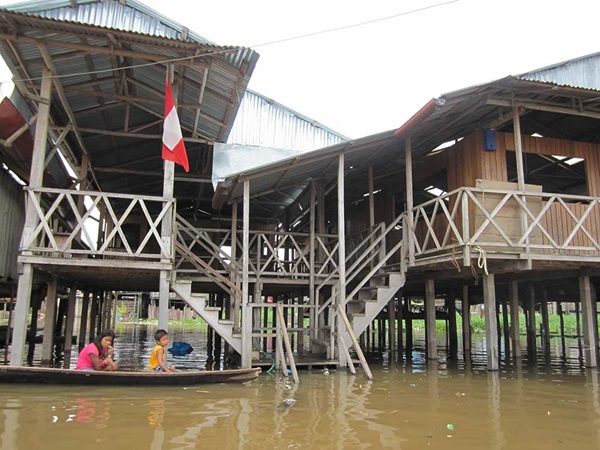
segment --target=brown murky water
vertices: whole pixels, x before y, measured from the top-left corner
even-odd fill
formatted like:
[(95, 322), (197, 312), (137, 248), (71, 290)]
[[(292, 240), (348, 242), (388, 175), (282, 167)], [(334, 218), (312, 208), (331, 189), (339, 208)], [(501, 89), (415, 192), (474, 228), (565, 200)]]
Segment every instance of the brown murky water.
[[(600, 377), (597, 371), (587, 371), (579, 366), (577, 355), (567, 360), (556, 346), (551, 359), (547, 364), (518, 371), (506, 366), (498, 373), (488, 373), (477, 363), (470, 368), (451, 368), (441, 359), (435, 367), (426, 368), (417, 350), (411, 364), (399, 366), (387, 364), (385, 358), (371, 366), (376, 380), (369, 382), (360, 374), (355, 376), (336, 370), (301, 372), (301, 384), (295, 387), (291, 380), (279, 375), (262, 374), (259, 379), (243, 385), (209, 385), (185, 388), (158, 388), (100, 387), (96, 388), (0, 385), (0, 449), (87, 449), (91, 448), (134, 449), (273, 449), (306, 448), (314, 449), (369, 448), (421, 449), (425, 448), (464, 449), (600, 449)], [(143, 364), (146, 351), (145, 329), (122, 329), (117, 343), (121, 361), (127, 359), (135, 366)], [(199, 351), (177, 361), (181, 367), (202, 365), (205, 359)], [(172, 330), (174, 339), (191, 341), (194, 336), (182, 330)]]

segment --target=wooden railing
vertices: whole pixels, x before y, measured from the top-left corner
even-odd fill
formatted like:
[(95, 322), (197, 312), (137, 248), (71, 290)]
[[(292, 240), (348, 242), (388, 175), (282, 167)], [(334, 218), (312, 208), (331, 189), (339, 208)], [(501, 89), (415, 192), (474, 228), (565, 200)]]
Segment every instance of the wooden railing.
[[(38, 219), (36, 227), (30, 232), (24, 233), (20, 250), (33, 255), (56, 257), (112, 257), (153, 260), (172, 259), (173, 248), (164, 242), (161, 236), (161, 225), (167, 217), (172, 220), (175, 202), (166, 198), (158, 197), (47, 188), (30, 189), (27, 189), (28, 202), (33, 204)], [(99, 215), (104, 226), (98, 237), (97, 224)], [(133, 225), (134, 234), (126, 228)], [(96, 227), (89, 226), (96, 221)]]
[(415, 207), (411, 241), (413, 245), (415, 257), (422, 260), (459, 250), (463, 251), (463, 257), (469, 258), (470, 249), (478, 247), (501, 257), (509, 258), (513, 255), (524, 254), (533, 259), (545, 259), (552, 255), (560, 259), (580, 260), (589, 257), (597, 258), (600, 254), (600, 198), (538, 192), (524, 192), (496, 189), (461, 188)]

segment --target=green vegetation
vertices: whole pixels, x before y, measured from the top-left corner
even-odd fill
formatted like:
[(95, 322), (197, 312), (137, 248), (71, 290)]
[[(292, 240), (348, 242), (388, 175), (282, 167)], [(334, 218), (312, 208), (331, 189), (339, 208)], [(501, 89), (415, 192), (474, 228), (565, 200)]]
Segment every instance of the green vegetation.
[[(573, 336), (577, 335), (576, 314), (563, 314), (565, 333), (566, 336)], [(485, 333), (485, 319), (475, 315), (471, 315), (471, 329), (473, 333)], [(560, 318), (558, 314), (549, 314), (549, 330), (551, 335), (560, 335)], [(413, 320), (413, 331), (424, 331), (425, 327), (424, 320)], [(442, 320), (436, 320), (436, 329), (437, 333), (445, 333), (446, 329), (446, 322)], [(525, 314), (519, 314), (519, 325), (520, 333), (525, 335)], [(536, 319), (537, 331), (539, 334), (539, 328), (542, 320), (541, 315), (536, 313)], [(462, 328), (462, 316), (457, 315), (457, 328), (460, 332)], [(503, 318), (501, 315), (500, 320), (500, 326), (503, 327)]]

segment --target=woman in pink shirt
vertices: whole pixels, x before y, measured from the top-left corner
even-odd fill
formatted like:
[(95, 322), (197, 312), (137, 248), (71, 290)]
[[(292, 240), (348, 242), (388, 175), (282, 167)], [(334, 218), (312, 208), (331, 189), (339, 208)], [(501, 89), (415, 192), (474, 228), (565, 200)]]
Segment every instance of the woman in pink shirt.
[(114, 358), (114, 352), (113, 343), (115, 338), (115, 334), (111, 329), (106, 329), (99, 334), (93, 341), (82, 349), (79, 355), (77, 363), (76, 370), (91, 370), (114, 371), (118, 370), (118, 365)]

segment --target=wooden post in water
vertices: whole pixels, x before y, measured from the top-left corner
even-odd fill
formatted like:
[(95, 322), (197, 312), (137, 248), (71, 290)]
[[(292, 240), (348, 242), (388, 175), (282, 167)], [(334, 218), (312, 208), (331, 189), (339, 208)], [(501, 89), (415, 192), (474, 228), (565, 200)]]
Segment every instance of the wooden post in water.
[(526, 316), (527, 338), (527, 348), (529, 363), (532, 364), (536, 364), (537, 360), (536, 335), (535, 301), (535, 289), (532, 283), (527, 283), (527, 312)]
[(392, 298), (388, 303), (388, 321), (389, 325), (388, 329), (389, 331), (388, 340), (391, 360), (396, 352), (396, 345), (395, 341), (396, 337), (396, 299)]
[(597, 367), (598, 363), (598, 327), (596, 307), (596, 299), (593, 293), (593, 288), (588, 275), (583, 275), (579, 277), (579, 283), (580, 299), (582, 307), (583, 336), (584, 340), (584, 354), (586, 367), (591, 368)]
[(519, 301), (518, 282), (514, 280), (510, 282), (510, 300), (511, 304), (510, 307), (511, 325), (510, 332), (512, 351), (512, 355), (515, 360), (521, 358), (520, 330), (519, 315)]
[(456, 299), (455, 294), (452, 289), (449, 293), (447, 301), (448, 319), (449, 345), (449, 358), (456, 361), (458, 350), (457, 324), (456, 317)]
[(68, 300), (66, 320), (65, 324), (64, 343), (64, 354), (63, 367), (67, 369), (70, 367), (70, 364), (72, 352), (72, 343), (74, 324), (75, 319), (76, 299), (77, 286), (73, 284), (70, 288)]
[(48, 285), (46, 295), (46, 303), (44, 325), (41, 359), (42, 366), (52, 366), (56, 317), (57, 289), (58, 281), (57, 276), (53, 275)]
[(406, 341), (405, 352), (407, 361), (412, 360), (413, 338), (413, 327), (412, 320), (411, 301), (411, 297), (407, 296), (405, 300), (404, 310), (406, 333)]
[(566, 358), (566, 346), (565, 337), (564, 316), (563, 314), (562, 303), (559, 301), (556, 302), (557, 310), (557, 314), (559, 315), (560, 327), (561, 346), (563, 359)]
[(463, 357), (465, 361), (470, 361), (471, 345), (470, 318), (470, 312), (468, 286), (463, 284), (462, 291), (462, 321), (463, 343)]
[(425, 322), (426, 334), (426, 354), (428, 360), (437, 360), (437, 347), (436, 324), (435, 288), (433, 279), (426, 279), (425, 302), (425, 308), (426, 318)]
[(397, 323), (397, 347), (398, 351), (397, 354), (399, 363), (402, 359), (402, 354), (404, 350), (403, 333), (403, 329), (404, 325), (403, 322), (404, 308), (403, 295), (402, 291), (399, 291), (397, 301), (396, 313)]
[(509, 315), (508, 310), (508, 301), (505, 299), (503, 299), (502, 304), (503, 322), (502, 320), (503, 326), (504, 345), (505, 359), (508, 361), (510, 358), (510, 347), (511, 349), (510, 340)]
[(498, 347), (497, 338), (497, 331), (495, 318), (496, 310), (495, 279), (493, 274), (483, 274), (483, 283), (485, 314), (486, 336), (487, 364), (487, 369), (490, 371), (497, 371), (499, 368)]
[(43, 287), (39, 286), (33, 293), (31, 301), (31, 315), (30, 328), (28, 333), (28, 337), (29, 343), (28, 348), (27, 361), (28, 365), (32, 365), (35, 349), (37, 333), (38, 316), (41, 304), (45, 295), (45, 286)]
[(91, 300), (90, 315), (89, 328), (89, 332), (90, 342), (97, 336), (96, 330), (96, 324), (98, 319), (97, 317), (99, 309), (98, 307), (99, 297), (99, 292), (95, 289), (92, 294)]
[(78, 349), (80, 352), (88, 342), (86, 338), (87, 334), (87, 324), (89, 311), (90, 291), (86, 289), (83, 293), (81, 312), (79, 332), (78, 345)]
[(542, 343), (544, 351), (546, 362), (548, 365), (550, 358), (550, 344), (549, 321), (548, 307), (547, 290), (543, 285), (541, 288), (541, 297), (540, 301), (541, 305), (542, 329)]

